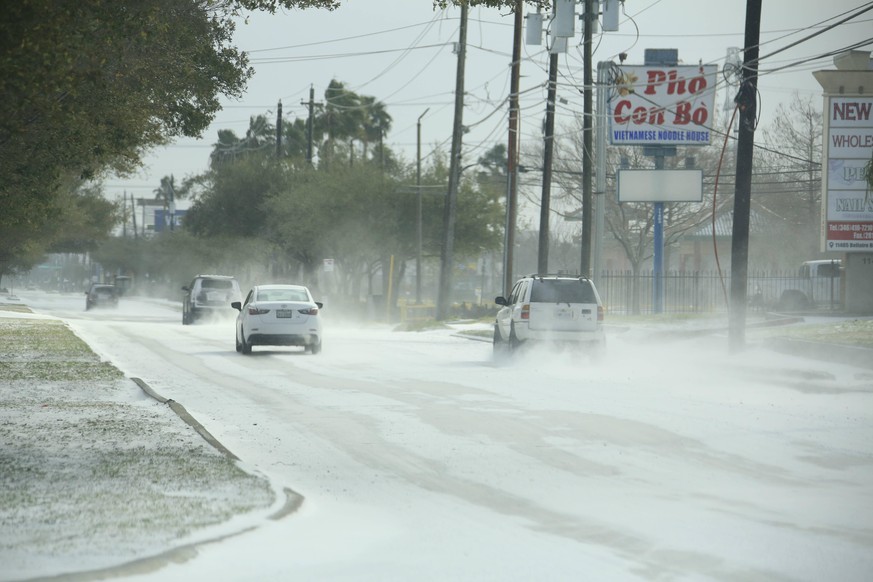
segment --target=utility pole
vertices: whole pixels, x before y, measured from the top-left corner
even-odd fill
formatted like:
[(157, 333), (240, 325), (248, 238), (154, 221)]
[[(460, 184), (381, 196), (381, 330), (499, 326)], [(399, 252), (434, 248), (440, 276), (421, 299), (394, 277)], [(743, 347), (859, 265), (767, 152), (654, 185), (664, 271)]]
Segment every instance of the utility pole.
[(552, 49), (550, 56), (544, 143), (543, 172), (538, 252), (537, 272), (541, 274), (548, 273), (549, 240), (550, 198), (554, 142), (554, 131), (557, 81), (558, 53)]
[(416, 304), (421, 305), (422, 264), (423, 230), (422, 202), (421, 177), (421, 119), (428, 113), (429, 107), (418, 117), (417, 124), (416, 177), (417, 191), (417, 244), (416, 267)]
[(592, 97), (593, 85), (592, 62), (592, 47), (593, 25), (594, 21), (597, 17), (595, 0), (584, 0), (583, 29), (583, 64), (584, 68), (583, 83), (584, 87), (583, 102), (583, 162), (582, 166), (583, 178), (582, 211), (582, 232), (580, 274), (586, 277), (590, 276), (590, 268), (592, 233), (592, 140), (592, 120), (593, 114)]
[(169, 184), (169, 227), (170, 231), (174, 231), (175, 223), (175, 200), (174, 177), (171, 173)]
[(461, 148), (463, 129), (464, 84), (467, 27), (468, 11), (467, 0), (461, 0), (461, 17), (459, 35), (454, 117), (452, 144), (450, 155), (449, 185), (444, 210), (444, 236), (441, 257), (441, 268), (436, 315), (436, 320), (444, 320), (448, 318), (451, 304), (454, 232), (457, 195), (460, 177)]
[(309, 102), (301, 102), (301, 104), (308, 106), (308, 115), (306, 127), (307, 133), (307, 148), (306, 159), (307, 163), (311, 165), (313, 161), (313, 137), (314, 115), (314, 109), (315, 105), (314, 96), (314, 86), (310, 85)]
[(281, 100), (279, 100), (277, 108), (276, 136), (276, 152), (277, 158), (282, 158), (282, 125), (283, 121), (282, 114), (282, 104)]
[(523, 0), (517, 0), (515, 6), (513, 43), (509, 105), (509, 117), (507, 175), (506, 220), (504, 239), (504, 268), (503, 295), (508, 296), (514, 282), (513, 275), (513, 268), (517, 206), (517, 170), (518, 148), (519, 102), (520, 68), (523, 13)]
[(757, 119), (757, 78), (762, 0), (747, 0), (742, 84), (736, 99), (740, 113), (739, 131), (737, 149), (734, 209), (733, 215), (729, 327), (729, 348), (733, 353), (745, 347), (745, 326), (747, 293), (749, 226), (755, 124)]
[(595, 167), (595, 219), (592, 266), (595, 285), (601, 287), (603, 239), (605, 222), (606, 186), (606, 148), (607, 134), (606, 130), (607, 118), (606, 112), (609, 70), (612, 64), (610, 61), (598, 62), (597, 77), (597, 117), (595, 125)]
[(131, 205), (131, 209), (132, 223), (134, 238), (136, 241), (138, 238), (137, 226), (136, 211), (136, 206), (132, 192), (130, 196)]

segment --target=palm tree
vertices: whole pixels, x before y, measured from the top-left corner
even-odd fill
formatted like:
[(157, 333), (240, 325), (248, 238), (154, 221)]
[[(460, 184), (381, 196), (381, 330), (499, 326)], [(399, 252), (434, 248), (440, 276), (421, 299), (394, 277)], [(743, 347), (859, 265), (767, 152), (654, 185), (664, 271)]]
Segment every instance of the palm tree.
[(391, 127), (392, 121), (391, 117), (387, 112), (383, 103), (370, 96), (361, 96), (360, 100), (363, 111), (363, 125), (361, 129), (360, 138), (363, 143), (363, 155), (366, 160), (369, 143), (376, 141), (381, 143), (382, 138), (387, 134)]
[(241, 141), (232, 130), (218, 130), (218, 141), (213, 146), (213, 150), (210, 154), (210, 167), (215, 168), (216, 166), (225, 162), (233, 160), (240, 151), (241, 147)]
[(292, 123), (283, 123), (283, 155), (293, 159), (305, 159), (308, 145), (308, 139), (307, 124), (305, 120), (297, 118)]
[(175, 189), (174, 176), (172, 175), (162, 177), (158, 188), (153, 191), (156, 200), (162, 200), (167, 225), (172, 230), (174, 226), (170, 214), (170, 209), (175, 207)]
[(275, 128), (264, 115), (250, 116), (250, 124), (243, 139), (239, 139), (232, 130), (218, 130), (218, 141), (213, 146), (214, 148), (210, 155), (210, 165), (213, 169), (219, 164), (234, 160), (243, 155), (247, 155), (253, 152), (264, 152), (275, 146)]
[(250, 124), (245, 136), (245, 147), (247, 151), (260, 151), (269, 147), (271, 148), (275, 146), (275, 128), (267, 119), (265, 115), (250, 116)]
[(332, 153), (334, 145), (334, 140), (350, 140), (350, 145), (359, 134), (364, 118), (359, 96), (353, 92), (346, 89), (344, 84), (334, 79), (330, 83), (325, 92), (325, 105), (323, 109), (323, 114), (316, 119), (316, 125), (321, 135), (326, 135), (323, 151), (322, 160), (327, 163)]

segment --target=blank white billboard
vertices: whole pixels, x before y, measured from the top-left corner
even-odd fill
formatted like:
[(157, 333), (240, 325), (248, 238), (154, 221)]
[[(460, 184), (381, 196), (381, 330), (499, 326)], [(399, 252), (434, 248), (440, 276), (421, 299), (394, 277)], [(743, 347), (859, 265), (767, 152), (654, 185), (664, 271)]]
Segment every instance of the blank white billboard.
[(632, 170), (618, 170), (617, 187), (619, 202), (702, 202), (702, 170), (641, 170)]

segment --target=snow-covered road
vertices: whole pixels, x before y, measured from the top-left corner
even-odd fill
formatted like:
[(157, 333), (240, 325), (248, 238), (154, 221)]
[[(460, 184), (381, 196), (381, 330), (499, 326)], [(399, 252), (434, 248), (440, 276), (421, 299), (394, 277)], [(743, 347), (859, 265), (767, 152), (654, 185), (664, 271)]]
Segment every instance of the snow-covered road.
[(728, 357), (723, 339), (646, 341), (635, 330), (610, 336), (610, 354), (596, 366), (571, 354), (532, 350), (519, 361), (504, 365), (492, 361), (490, 343), (457, 337), (454, 330), (397, 333), (378, 325), (352, 327), (332, 319), (326, 305), (324, 351), (315, 357), (293, 348), (256, 348), (251, 357), (235, 353), (232, 320), (183, 327), (178, 307), (126, 298), (117, 310), (84, 312), (84, 298), (39, 294), (27, 301), (34, 309), (64, 318), (94, 350), (130, 376), (142, 378), (161, 395), (179, 401), (249, 468), (299, 492), (306, 498), (298, 513), (239, 536), (201, 547), (194, 559), (133, 578), (164, 581), (268, 579), (321, 580), (870, 580), (873, 572), (873, 379), (869, 371), (754, 350)]

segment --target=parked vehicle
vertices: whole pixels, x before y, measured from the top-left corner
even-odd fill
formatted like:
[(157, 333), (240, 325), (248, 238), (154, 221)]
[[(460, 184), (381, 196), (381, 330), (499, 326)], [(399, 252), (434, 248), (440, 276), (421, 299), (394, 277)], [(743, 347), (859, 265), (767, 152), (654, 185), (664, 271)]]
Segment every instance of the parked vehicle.
[(841, 260), (837, 259), (805, 260), (801, 266), (796, 279), (790, 282), (789, 288), (783, 291), (780, 296), (777, 308), (786, 311), (799, 311), (821, 307), (828, 307), (833, 309), (842, 304), (841, 278), (842, 274)]
[(229, 303), (242, 299), (239, 284), (234, 277), (223, 275), (197, 275), (189, 285), (182, 287), (183, 293), (182, 325), (188, 325), (207, 315), (233, 314), (228, 308)]
[(245, 354), (250, 354), (253, 346), (302, 346), (305, 351), (318, 354), (322, 347), (322, 326), (319, 312), (323, 304), (314, 300), (308, 288), (298, 285), (260, 285), (252, 288), (247, 295), (244, 302), (235, 301), (230, 305), (239, 311), (236, 321), (236, 351)]
[(129, 276), (115, 276), (114, 279), (114, 284), (117, 290), (118, 296), (123, 296), (129, 293), (133, 285), (133, 278)]
[(498, 297), (494, 300), (500, 306), (494, 326), (493, 345), (495, 354), (516, 350), (526, 343), (553, 344), (566, 344), (585, 348), (594, 356), (601, 355), (605, 349), (606, 339), (603, 325), (604, 313), (600, 298), (593, 282), (589, 278), (557, 275), (538, 274), (524, 277), (516, 281), (508, 298)]
[(92, 284), (88, 291), (85, 292), (86, 298), (86, 304), (85, 309), (88, 310), (98, 307), (117, 307), (118, 303), (118, 296), (117, 289), (114, 285), (102, 284)]

